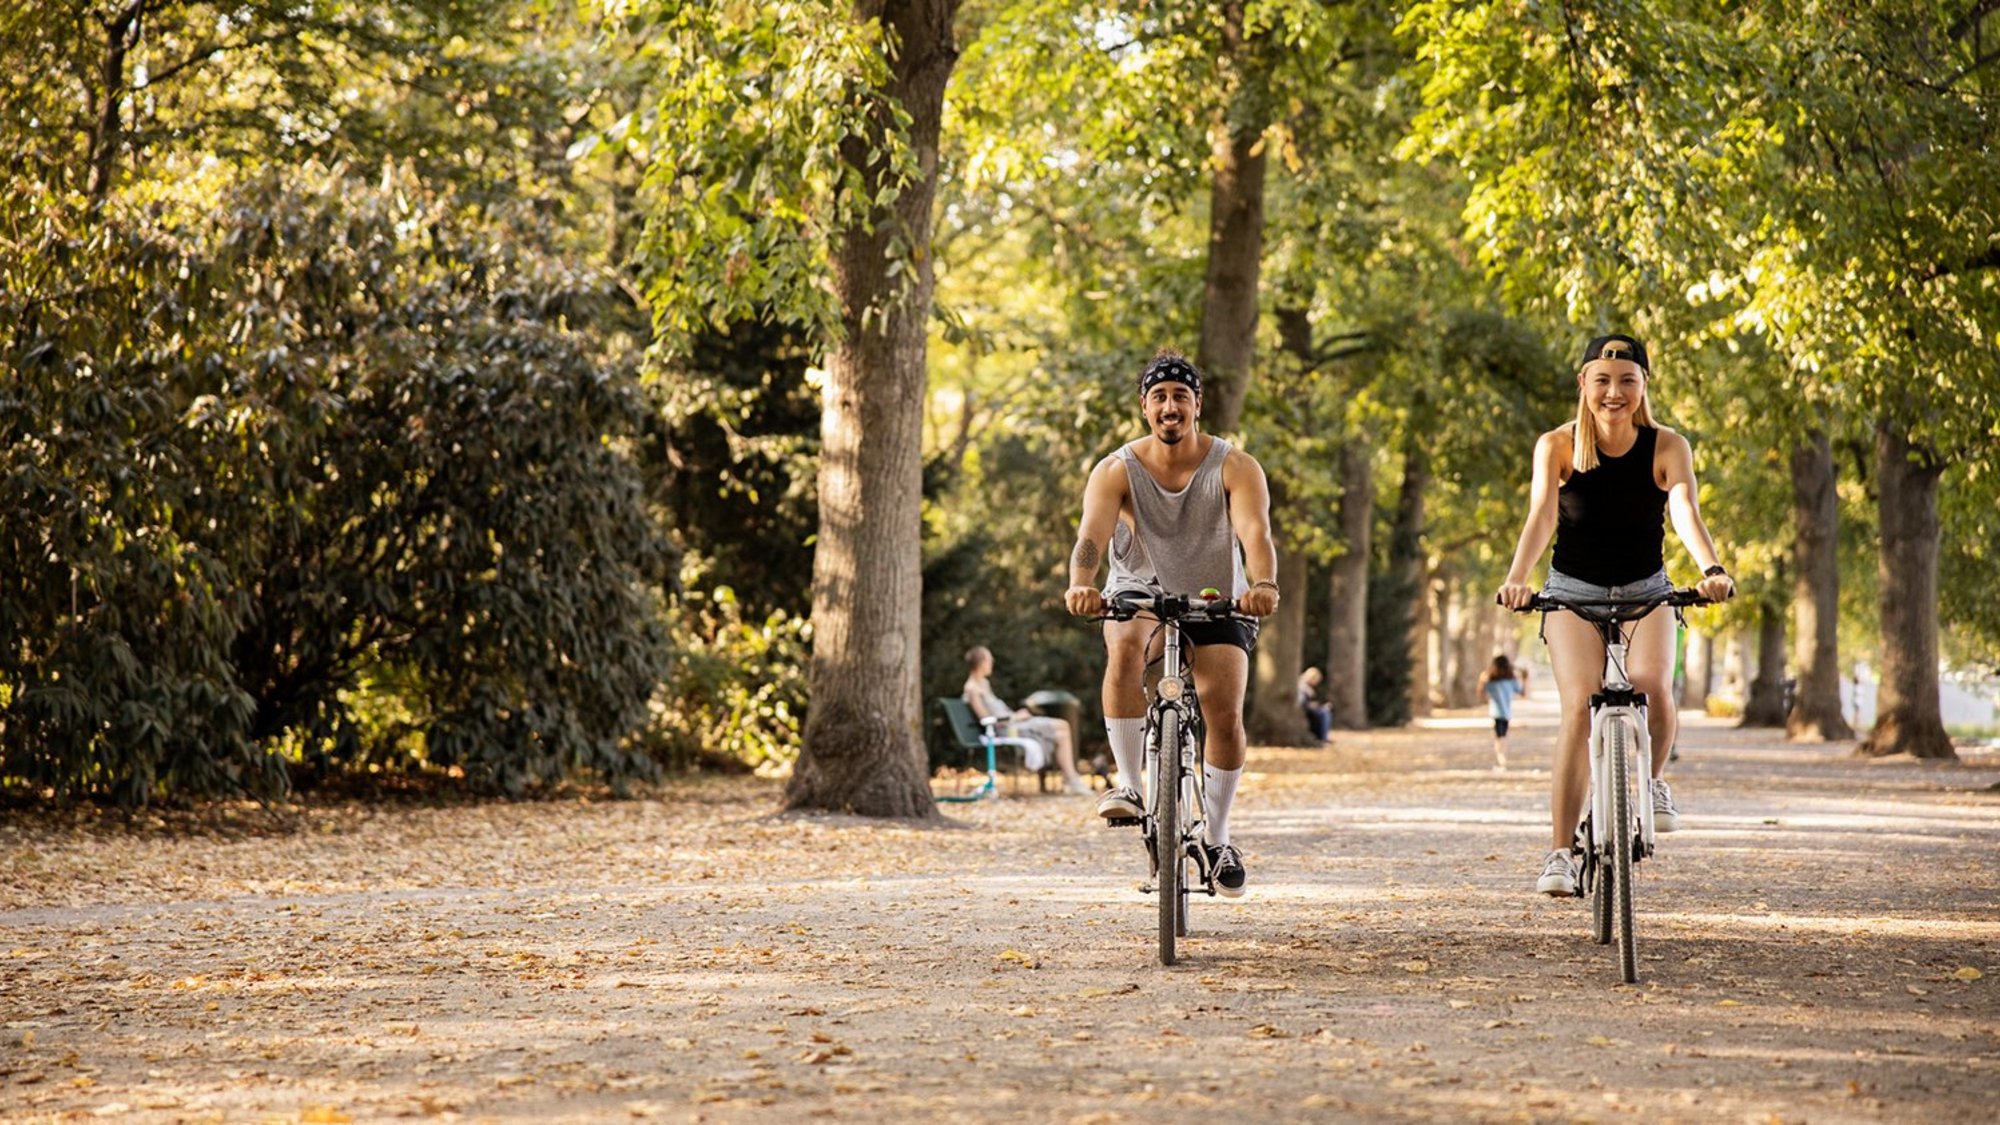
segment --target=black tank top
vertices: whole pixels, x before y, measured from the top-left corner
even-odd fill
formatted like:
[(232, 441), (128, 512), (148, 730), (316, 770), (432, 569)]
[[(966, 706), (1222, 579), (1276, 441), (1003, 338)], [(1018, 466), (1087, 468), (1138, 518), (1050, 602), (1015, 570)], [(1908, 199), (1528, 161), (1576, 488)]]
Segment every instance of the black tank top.
[(1574, 472), (1560, 488), (1559, 515), (1552, 567), (1563, 574), (1592, 584), (1608, 586), (1626, 584), (1649, 578), (1663, 569), (1664, 513), (1668, 494), (1659, 488), (1653, 471), (1658, 430), (1639, 426), (1634, 446), (1618, 458), (1600, 454), (1598, 468), (1585, 472)]

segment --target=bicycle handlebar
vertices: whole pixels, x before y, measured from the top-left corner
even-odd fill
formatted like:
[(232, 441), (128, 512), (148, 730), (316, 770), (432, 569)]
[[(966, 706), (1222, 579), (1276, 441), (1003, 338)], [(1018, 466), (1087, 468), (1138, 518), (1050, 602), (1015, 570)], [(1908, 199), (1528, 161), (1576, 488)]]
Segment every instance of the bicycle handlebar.
[(1663, 606), (1681, 608), (1716, 604), (1694, 588), (1675, 588), (1664, 594), (1641, 598), (1617, 599), (1570, 599), (1536, 592), (1524, 606), (1513, 609), (1518, 613), (1589, 610), (1595, 611), (1629, 609), (1646, 611)]
[(1235, 599), (1225, 597), (1201, 598), (1190, 595), (1149, 595), (1122, 593), (1107, 599), (1104, 618), (1123, 621), (1130, 620), (1141, 612), (1149, 612), (1162, 621), (1183, 621), (1190, 622), (1236, 620), (1247, 619), (1236, 611)]

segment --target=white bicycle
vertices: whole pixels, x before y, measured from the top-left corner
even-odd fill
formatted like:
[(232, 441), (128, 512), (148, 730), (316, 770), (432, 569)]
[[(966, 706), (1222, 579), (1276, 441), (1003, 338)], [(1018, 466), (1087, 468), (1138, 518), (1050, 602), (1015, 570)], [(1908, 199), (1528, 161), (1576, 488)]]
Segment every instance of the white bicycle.
[(1205, 728), (1192, 677), (1182, 663), (1182, 625), (1236, 618), (1234, 601), (1209, 588), (1201, 596), (1116, 594), (1110, 600), (1103, 618), (1128, 621), (1141, 614), (1160, 622), (1156, 631), (1164, 633), (1159, 678), (1151, 690), (1145, 721), (1145, 787), (1142, 817), (1108, 819), (1110, 826), (1140, 825), (1149, 863), (1149, 879), (1139, 889), (1158, 896), (1158, 959), (1162, 965), (1173, 965), (1178, 958), (1177, 941), (1188, 933), (1188, 898), (1191, 893), (1216, 894), (1213, 869), (1205, 840)]
[(1711, 603), (1694, 589), (1676, 589), (1652, 598), (1613, 600), (1570, 600), (1537, 593), (1519, 612), (1569, 611), (1596, 626), (1606, 645), (1606, 658), (1600, 689), (1591, 696), (1589, 744), (1590, 793), (1585, 817), (1578, 828), (1571, 851), (1580, 857), (1576, 895), (1592, 897), (1594, 941), (1608, 945), (1616, 933), (1622, 978), (1627, 984), (1638, 981), (1633, 872), (1637, 862), (1655, 853), (1655, 823), (1651, 784), (1651, 742), (1646, 718), (1647, 696), (1634, 688), (1626, 671), (1628, 646), (1627, 627), (1661, 606), (1673, 608), (1678, 618), (1683, 608)]

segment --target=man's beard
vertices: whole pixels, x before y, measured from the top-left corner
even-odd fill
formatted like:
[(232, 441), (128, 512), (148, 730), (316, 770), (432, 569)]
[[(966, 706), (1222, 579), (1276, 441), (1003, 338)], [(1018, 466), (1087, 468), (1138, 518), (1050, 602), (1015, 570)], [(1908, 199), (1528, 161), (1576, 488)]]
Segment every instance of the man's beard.
[(1177, 428), (1170, 430), (1166, 427), (1170, 424), (1162, 422), (1155, 425), (1155, 435), (1158, 440), (1167, 445), (1175, 445), (1185, 436), (1186, 430), (1183, 423), (1173, 423)]

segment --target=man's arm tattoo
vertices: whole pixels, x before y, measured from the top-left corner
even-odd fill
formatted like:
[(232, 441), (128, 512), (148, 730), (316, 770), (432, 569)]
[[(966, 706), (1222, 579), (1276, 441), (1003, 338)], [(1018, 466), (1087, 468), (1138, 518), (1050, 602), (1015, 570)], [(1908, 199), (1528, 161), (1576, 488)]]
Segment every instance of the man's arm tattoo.
[(1089, 539), (1080, 539), (1075, 546), (1072, 558), (1073, 565), (1086, 571), (1094, 573), (1100, 562), (1097, 545)]

